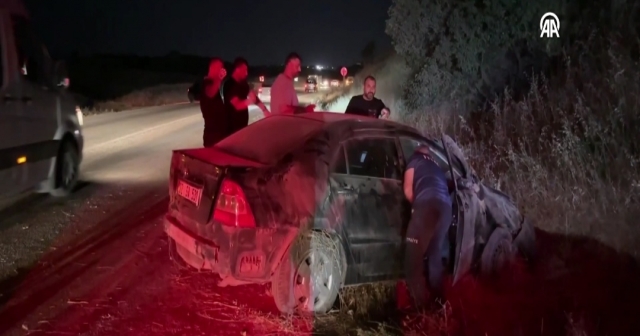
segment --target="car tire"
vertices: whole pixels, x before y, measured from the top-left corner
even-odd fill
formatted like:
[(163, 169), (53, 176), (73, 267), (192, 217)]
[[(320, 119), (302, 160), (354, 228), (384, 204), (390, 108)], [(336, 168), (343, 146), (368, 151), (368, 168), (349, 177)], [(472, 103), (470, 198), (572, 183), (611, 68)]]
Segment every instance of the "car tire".
[(514, 247), (511, 233), (507, 230), (501, 227), (497, 227), (491, 234), (487, 242), (482, 251), (480, 263), (480, 271), (482, 275), (491, 277), (499, 274), (500, 272), (514, 261), (516, 249)]
[(79, 174), (80, 158), (77, 147), (73, 141), (67, 139), (63, 140), (56, 158), (54, 176), (54, 187), (50, 192), (51, 195), (55, 197), (65, 197), (73, 192), (78, 182)]
[[(271, 291), (276, 305), (281, 312), (287, 314), (310, 314), (321, 315), (327, 313), (333, 306), (337, 298), (344, 279), (345, 262), (344, 253), (339, 240), (334, 239), (324, 232), (314, 232), (303, 234), (296, 238), (289, 248), (282, 260), (276, 269), (271, 282)], [(313, 283), (318, 283), (319, 287), (313, 288)], [(310, 304), (312, 299), (315, 304)]]

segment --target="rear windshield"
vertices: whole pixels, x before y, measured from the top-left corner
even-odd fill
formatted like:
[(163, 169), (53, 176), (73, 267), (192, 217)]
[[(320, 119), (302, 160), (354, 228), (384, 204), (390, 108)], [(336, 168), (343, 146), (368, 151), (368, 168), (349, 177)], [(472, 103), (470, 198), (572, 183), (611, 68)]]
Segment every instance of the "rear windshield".
[(311, 136), (323, 128), (324, 123), (320, 121), (290, 116), (273, 116), (256, 122), (235, 133), (216, 144), (216, 147), (230, 154), (265, 164), (269, 165), (273, 165), (285, 155), (300, 146)]
[(314, 84), (316, 83), (316, 80), (314, 79), (309, 79), (308, 78), (307, 83)]

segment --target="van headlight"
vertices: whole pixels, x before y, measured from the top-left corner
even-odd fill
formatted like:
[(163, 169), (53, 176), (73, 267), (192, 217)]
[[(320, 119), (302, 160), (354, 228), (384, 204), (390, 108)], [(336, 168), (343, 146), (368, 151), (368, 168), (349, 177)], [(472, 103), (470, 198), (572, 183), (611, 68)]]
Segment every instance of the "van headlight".
[(79, 125), (82, 126), (83, 126), (83, 114), (80, 108), (77, 106), (75, 110), (76, 110), (76, 115), (78, 122)]

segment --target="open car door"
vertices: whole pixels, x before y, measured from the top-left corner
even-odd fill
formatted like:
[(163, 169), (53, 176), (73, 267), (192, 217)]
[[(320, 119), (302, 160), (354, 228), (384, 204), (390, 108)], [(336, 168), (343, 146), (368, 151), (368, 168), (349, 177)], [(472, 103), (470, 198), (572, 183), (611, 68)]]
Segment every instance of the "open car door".
[[(478, 220), (484, 220), (481, 200), (476, 196), (479, 189), (477, 178), (474, 172), (466, 161), (462, 152), (454, 140), (445, 134), (442, 134), (442, 145), (445, 152), (450, 174), (454, 183), (455, 188), (454, 207), (456, 222), (455, 252), (453, 258), (453, 285), (469, 272), (472, 266), (474, 257), (476, 229), (476, 224)], [(452, 161), (452, 156), (456, 158), (463, 167), (464, 175), (456, 179), (453, 170)]]

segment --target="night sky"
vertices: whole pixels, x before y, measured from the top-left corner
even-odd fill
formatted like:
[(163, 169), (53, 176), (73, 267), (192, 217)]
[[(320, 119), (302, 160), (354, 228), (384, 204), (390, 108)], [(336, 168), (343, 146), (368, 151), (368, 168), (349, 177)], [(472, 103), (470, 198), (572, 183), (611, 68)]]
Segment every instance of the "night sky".
[(341, 65), (359, 61), (362, 49), (368, 41), (375, 40), (378, 52), (390, 48), (389, 38), (384, 33), (387, 12), (392, 0), (269, 0), (263, 1), (251, 0), (211, 1), (195, 0), (24, 0), (33, 18), (35, 27), (53, 55), (65, 56), (74, 51), (82, 53), (126, 53), (151, 56), (163, 55), (173, 50), (186, 54), (209, 56), (219, 56), (229, 61), (238, 56), (244, 56), (253, 64), (280, 64), (290, 51), (298, 51), (306, 64)]

